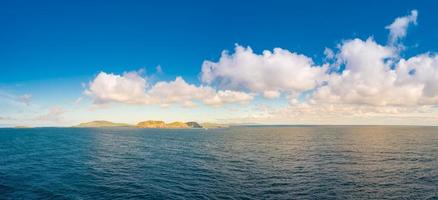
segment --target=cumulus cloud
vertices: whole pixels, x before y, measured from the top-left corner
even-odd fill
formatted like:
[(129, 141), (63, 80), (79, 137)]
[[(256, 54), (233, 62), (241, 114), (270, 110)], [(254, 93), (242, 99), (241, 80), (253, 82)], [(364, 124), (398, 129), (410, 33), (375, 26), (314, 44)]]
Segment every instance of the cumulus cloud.
[(340, 74), (336, 73), (330, 74), (327, 84), (317, 89), (315, 93), (315, 99), (321, 102), (360, 104), (364, 104), (380, 106), (389, 105), (411, 105), (417, 103), (419, 95), (418, 87), (415, 85), (401, 84), (397, 84), (397, 72), (391, 69), (392, 63), (391, 58), (396, 57), (394, 49), (389, 47), (382, 46), (376, 43), (373, 39), (370, 38), (365, 41), (357, 39), (346, 41), (341, 45), (337, 57), (337, 63), (344, 65), (345, 69)]
[(416, 10), (412, 10), (409, 15), (401, 17), (396, 18), (393, 23), (385, 27), (387, 29), (390, 31), (389, 36), (389, 43), (391, 44), (395, 44), (398, 40), (403, 38), (406, 36), (408, 27), (411, 24), (417, 25), (417, 21), (418, 11)]
[(394, 59), (399, 56), (394, 48), (377, 44), (373, 39), (370, 38), (365, 41), (357, 39), (347, 41), (340, 45), (339, 51), (337, 54), (337, 62), (346, 67), (341, 73), (336, 73), (330, 74), (326, 85), (317, 88), (314, 97), (315, 100), (325, 103), (336, 103), (359, 104), (379, 106), (407, 106), (430, 105), (438, 104), (438, 60), (436, 55), (427, 54), (419, 55), (406, 59)]
[(92, 98), (96, 104), (101, 104), (109, 102), (115, 102), (133, 104), (158, 104), (163, 106), (167, 106), (170, 104), (180, 104), (184, 106), (191, 107), (195, 106), (197, 100), (207, 105), (220, 105), (228, 103), (244, 103), (253, 100), (253, 95), (243, 92), (228, 90), (217, 90), (208, 86), (197, 86), (186, 82), (182, 77), (178, 77), (173, 81), (160, 81), (151, 86), (148, 86), (147, 79), (136, 72), (129, 72), (122, 75), (110, 74), (102, 72), (97, 75), (95, 79), (89, 83), (89, 88), (84, 92)]
[(122, 102), (134, 104), (149, 103), (147, 96), (145, 92), (147, 86), (147, 80), (136, 72), (129, 72), (122, 75), (111, 74), (111, 73), (100, 72), (95, 78), (91, 83), (90, 81), (89, 87), (84, 93), (92, 97), (96, 104), (98, 104), (113, 101), (118, 102)]
[[(223, 51), (218, 61), (207, 60), (203, 62), (200, 77), (202, 85), (188, 84), (181, 76), (172, 81), (160, 81), (152, 85), (148, 85), (148, 80), (137, 72), (130, 72), (120, 75), (101, 72), (89, 83), (86, 93), (93, 98), (96, 104), (100, 104), (108, 102), (116, 102), (136, 104), (157, 104), (163, 106), (167, 106), (171, 104), (179, 104), (190, 107), (200, 102), (207, 105), (220, 105), (228, 103), (239, 103), (251, 101), (256, 95), (260, 95), (267, 99), (286, 98), (290, 102), (286, 108), (274, 109), (260, 115), (264, 118), (288, 119), (341, 119), (346, 116), (421, 116), (425, 113), (432, 115), (430, 111), (438, 102), (438, 56), (434, 53), (426, 53), (404, 58), (401, 53), (403, 49), (400, 40), (406, 36), (408, 25), (416, 24), (418, 12), (413, 10), (410, 15), (398, 18), (386, 28), (390, 30), (388, 44), (380, 44), (372, 38), (364, 39), (356, 38), (342, 41), (335, 49), (324, 48), (325, 58), (321, 64), (316, 64), (309, 56), (276, 47), (273, 51), (266, 50), (259, 54), (255, 52), (249, 47), (236, 45), (233, 53)], [(435, 123), (438, 118), (433, 116), (428, 119)]]
[(277, 90), (266, 90), (268, 91), (264, 91), (263, 94), (264, 97), (269, 99), (273, 99), (277, 98), (281, 95), (279, 91)]
[[(325, 84), (316, 88), (309, 101), (292, 105), (278, 113), (294, 116), (298, 115), (303, 116), (331, 117), (356, 116), (364, 118), (368, 116), (385, 116), (398, 119), (405, 118), (420, 124), (432, 124), (437, 122), (436, 111), (433, 107), (438, 104), (438, 56), (434, 53), (426, 53), (404, 58), (400, 55), (400, 48), (392, 46), (406, 35), (407, 26), (411, 23), (416, 23), (417, 11), (413, 10), (410, 15), (398, 18), (389, 27), (391, 31), (389, 36), (392, 41), (387, 45), (380, 45), (371, 38), (365, 40), (357, 39), (347, 40), (340, 44), (338, 51), (333, 54), (335, 65), (345, 68), (338, 73), (331, 73)], [(419, 119), (424, 118), (423, 122)]]
[[(417, 112), (438, 104), (438, 56), (433, 53), (422, 54), (404, 58), (400, 55), (401, 47), (400, 39), (406, 37), (408, 25), (417, 23), (418, 11), (412, 10), (410, 15), (398, 18), (386, 28), (390, 30), (388, 45), (379, 44), (372, 37), (365, 40), (357, 38), (343, 41), (335, 50), (327, 48), (323, 51), (326, 56), (322, 65), (315, 65), (310, 57), (283, 49), (277, 48), (272, 51), (265, 51), (261, 54), (256, 54), (248, 46), (247, 48), (237, 45), (233, 54), (224, 51), (217, 62), (205, 61), (202, 67), (201, 78), (204, 83), (215, 85), (224, 88), (248, 91), (259, 93), (268, 98), (278, 98), (284, 91), (290, 103), (287, 113), (310, 114), (338, 113), (340, 117), (345, 114), (354, 114), (379, 113), (384, 114)], [(338, 68), (335, 70), (327, 70), (328, 66)]]
[(402, 58), (399, 62), (397, 66), (396, 72), (398, 76), (397, 83), (400, 84), (407, 84), (415, 86), (419, 89), (421, 93), (421, 97), (419, 100), (419, 104), (428, 105), (434, 105), (438, 104), (438, 56), (435, 54), (431, 54), (423, 54), (412, 57), (406, 60)]
[(233, 55), (226, 51), (223, 52), (218, 62), (208, 61), (204, 61), (202, 67), (201, 78), (204, 83), (208, 84), (212, 84), (220, 88), (249, 91), (259, 93), (268, 98), (274, 98), (279, 96), (280, 92), (299, 92), (311, 89), (315, 87), (324, 79), (326, 67), (315, 66), (312, 59), (304, 55), (295, 53), (281, 48), (276, 48), (272, 51), (266, 50), (261, 54), (254, 53), (250, 47), (244, 47), (237, 44)]
[(328, 48), (325, 48), (324, 50), (324, 54), (327, 60), (333, 59), (335, 56), (335, 55), (332, 49)]
[(228, 103), (232, 103), (247, 102), (253, 99), (252, 95), (242, 92), (227, 90), (220, 90), (218, 91), (208, 86), (196, 86), (192, 84), (185, 82), (183, 78), (177, 77), (174, 81), (166, 82), (162, 81), (155, 84), (147, 93), (150, 99), (154, 99), (154, 102), (159, 103), (169, 104), (176, 103), (183, 103), (183, 105), (194, 105), (193, 101), (200, 101), (208, 105), (219, 105)]

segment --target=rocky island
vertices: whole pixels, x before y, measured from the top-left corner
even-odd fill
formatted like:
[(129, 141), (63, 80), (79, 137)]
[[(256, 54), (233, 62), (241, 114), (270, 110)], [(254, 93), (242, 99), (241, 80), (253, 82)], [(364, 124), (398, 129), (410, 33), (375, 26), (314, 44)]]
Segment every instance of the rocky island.
[(177, 129), (186, 128), (225, 128), (229, 125), (210, 123), (206, 123), (200, 124), (196, 122), (190, 121), (192, 122), (179, 122), (179, 121), (167, 123), (163, 121), (153, 120), (147, 120), (149, 121), (144, 121), (140, 122), (135, 125), (131, 125), (126, 123), (116, 123), (108, 121), (94, 121), (82, 123), (74, 127), (94, 128), (105, 127), (127, 127), (148, 128), (173, 128)]
[(166, 123), (163, 121), (159, 121), (149, 120), (147, 121), (139, 122), (136, 126), (136, 127), (141, 128), (166, 128)]

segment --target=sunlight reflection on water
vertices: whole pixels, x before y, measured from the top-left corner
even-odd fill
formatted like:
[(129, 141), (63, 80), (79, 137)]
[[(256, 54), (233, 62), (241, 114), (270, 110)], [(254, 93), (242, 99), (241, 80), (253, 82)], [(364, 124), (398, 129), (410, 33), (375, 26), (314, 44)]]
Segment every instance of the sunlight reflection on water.
[(354, 126), (272, 126), (270, 127), (235, 127), (227, 129), (198, 130), (194, 129), (175, 130), (116, 128), (110, 129), (41, 128), (31, 129), (0, 129), (0, 199), (32, 199), (36, 198), (71, 199), (91, 198), (96, 199), (130, 198), (187, 199), (213, 198), (262, 199), (318, 198), (367, 199), (396, 198), (421, 199), (438, 197), (438, 128), (432, 127)]

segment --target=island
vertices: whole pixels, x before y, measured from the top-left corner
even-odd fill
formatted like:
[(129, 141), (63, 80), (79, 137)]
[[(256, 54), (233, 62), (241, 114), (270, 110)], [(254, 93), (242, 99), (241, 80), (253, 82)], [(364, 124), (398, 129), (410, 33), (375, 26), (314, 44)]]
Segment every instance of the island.
[(204, 128), (228, 128), (231, 126), (227, 124), (212, 123), (206, 122), (207, 123), (203, 123), (200, 125)]
[(136, 127), (141, 128), (166, 128), (166, 123), (163, 121), (150, 120), (146, 121), (140, 122), (136, 125)]
[(84, 128), (97, 128), (102, 127), (100, 128), (111, 127), (124, 127), (147, 128), (165, 128), (174, 129), (197, 128), (206, 128), (204, 129), (213, 128), (226, 128), (230, 126), (224, 124), (208, 123), (203, 123), (201, 124), (197, 122), (192, 121), (188, 122), (182, 122), (178, 121), (167, 123), (163, 121), (155, 120), (149, 120), (140, 122), (135, 125), (133, 125), (125, 123), (117, 123), (108, 121), (104, 121), (103, 120), (99, 121), (94, 121), (82, 123), (73, 127)]
[(125, 123), (116, 123), (108, 121), (92, 121), (90, 122), (81, 123), (78, 125), (74, 127), (131, 127), (133, 126)]
[(202, 128), (204, 127), (199, 124), (200, 123), (194, 122), (188, 122), (186, 123), (189, 127), (194, 128)]

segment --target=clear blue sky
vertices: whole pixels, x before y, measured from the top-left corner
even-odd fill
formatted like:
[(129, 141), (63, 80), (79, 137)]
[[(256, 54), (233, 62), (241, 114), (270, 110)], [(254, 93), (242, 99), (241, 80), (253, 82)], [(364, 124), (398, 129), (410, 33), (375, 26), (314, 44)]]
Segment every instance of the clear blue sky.
[(165, 81), (174, 80), (176, 76), (182, 76), (186, 82), (197, 85), (201, 83), (200, 78), (201, 67), (204, 60), (219, 61), (221, 51), (228, 49), (232, 51), (236, 43), (245, 46), (249, 46), (257, 53), (278, 47), (309, 56), (318, 66), (324, 62), (324, 49), (328, 47), (334, 49), (346, 39), (358, 38), (364, 40), (371, 36), (378, 43), (383, 45), (387, 43), (388, 31), (385, 27), (393, 22), (395, 18), (407, 15), (414, 9), (419, 11), (417, 26), (408, 29), (408, 34), (403, 43), (407, 48), (400, 55), (409, 57), (426, 52), (438, 52), (438, 1), (264, 1), (115, 1), (105, 0), (45, 1), (14, 0), (0, 2), (0, 91), (13, 95), (31, 94), (32, 98), (42, 107), (38, 112), (50, 109), (58, 99), (65, 110), (65, 103), (83, 95), (84, 87), (83, 83), (89, 83), (100, 71), (117, 74), (145, 68), (148, 74), (152, 73), (159, 64), (164, 72), (159, 79)]
[(436, 1), (382, 1), (221, 1), (92, 1), (26, 1), (2, 1), (0, 8), (0, 65), (2, 70), (0, 81), (3, 83), (62, 77), (89, 76), (101, 70), (119, 73), (128, 70), (134, 70), (140, 67), (153, 67), (160, 64), (168, 74), (188, 76), (196, 76), (199, 72), (199, 68), (204, 59), (217, 59), (223, 49), (232, 49), (235, 43), (251, 46), (255, 51), (279, 47), (307, 54), (319, 60), (325, 47), (335, 46), (341, 39), (354, 37), (365, 38), (371, 35), (378, 41), (386, 41), (388, 31), (382, 28), (396, 17), (415, 9), (420, 9), (419, 26), (412, 32), (407, 44), (420, 44), (416, 51), (426, 51), (437, 50), (437, 44), (429, 41), (438, 41), (438, 14)]

